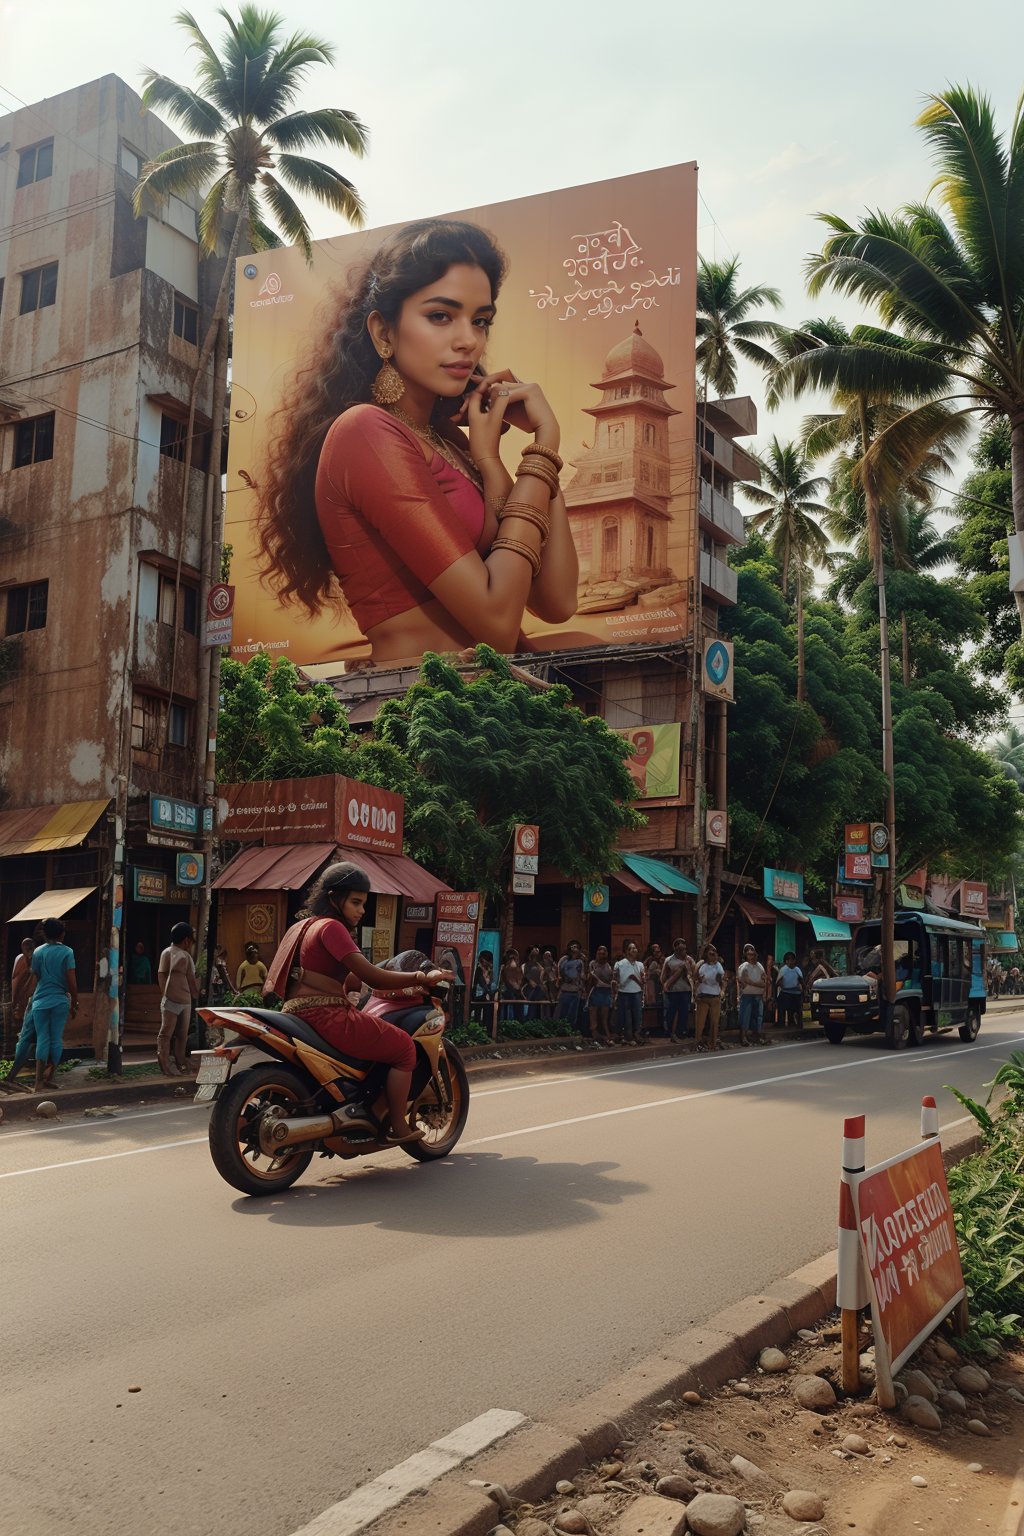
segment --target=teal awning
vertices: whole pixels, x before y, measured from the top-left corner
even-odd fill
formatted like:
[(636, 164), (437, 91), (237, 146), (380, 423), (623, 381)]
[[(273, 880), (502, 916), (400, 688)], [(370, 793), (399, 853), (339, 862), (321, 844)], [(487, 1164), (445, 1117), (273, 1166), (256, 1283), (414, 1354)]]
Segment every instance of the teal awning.
[(1005, 953), (1017, 953), (1019, 947), (1016, 933), (1012, 931), (990, 933), (988, 941), (990, 947)]
[(699, 886), (673, 866), (665, 861), (638, 854), (622, 853), (623, 862), (630, 870), (659, 894), (668, 895), (675, 893), (699, 895)]
[(786, 914), (794, 913), (809, 916), (811, 910), (807, 903), (800, 901), (775, 898), (765, 895), (764, 900), (777, 910)]
[(831, 917), (823, 916), (809, 912), (808, 917), (816, 940), (826, 942), (850, 942), (852, 938), (851, 928), (849, 924)]

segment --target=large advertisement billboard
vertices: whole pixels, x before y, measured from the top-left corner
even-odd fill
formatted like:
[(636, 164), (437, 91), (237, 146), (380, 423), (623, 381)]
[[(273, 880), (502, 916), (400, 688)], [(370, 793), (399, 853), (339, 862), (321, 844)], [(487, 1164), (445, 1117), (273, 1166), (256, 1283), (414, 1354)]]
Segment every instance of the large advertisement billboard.
[[(515, 651), (545, 652), (639, 643), (668, 643), (688, 633), (687, 604), (694, 558), (695, 301), (697, 168), (692, 163), (445, 215), (489, 230), (509, 261), (481, 366), (490, 373), (503, 369), (540, 386), (560, 425), (561, 488), (580, 573), (576, 592), (565, 599), (570, 618), (553, 623), (525, 608)], [(281, 601), (274, 589), (273, 557), (259, 551), (258, 516), (269, 485), (287, 482), (289, 463), (280, 442), (284, 408), (297, 400), (295, 382), (341, 328), (347, 285), (402, 225), (317, 242), (310, 266), (298, 248), (272, 250), (239, 260), (236, 278), (226, 524), (235, 597), (232, 654), (243, 660), (260, 650), (332, 673), (377, 662), (395, 664), (395, 648), (374, 647), (373, 602), (355, 599), (369, 583), (363, 550), (388, 573), (388, 585), (421, 594), (421, 606), (438, 619), (436, 591), (416, 559), (434, 541), (434, 529), (406, 520), (398, 535), (378, 521), (358, 534), (359, 505), (345, 506), (358, 531), (347, 536), (348, 561), (330, 546), (332, 597), (319, 611)], [(468, 487), (457, 476), (430, 505), (435, 520), (455, 519)], [(513, 475), (530, 436), (512, 425), (500, 443), (501, 459)], [(294, 535), (315, 544), (323, 513), (311, 487), (312, 531)], [(490, 552), (485, 523), (473, 550), (483, 561)], [(461, 630), (469, 644), (485, 637), (463, 618)]]

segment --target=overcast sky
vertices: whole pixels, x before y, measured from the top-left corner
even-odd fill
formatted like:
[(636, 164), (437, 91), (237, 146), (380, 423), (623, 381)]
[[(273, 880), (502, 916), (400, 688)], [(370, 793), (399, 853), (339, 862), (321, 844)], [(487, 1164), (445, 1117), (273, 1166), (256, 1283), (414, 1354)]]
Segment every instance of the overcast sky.
[[(696, 159), (700, 168), (700, 250), (708, 256), (741, 255), (743, 279), (779, 287), (791, 323), (816, 311), (803, 294), (803, 259), (822, 242), (813, 214), (822, 208), (854, 218), (867, 206), (888, 208), (924, 196), (932, 179), (928, 157), (913, 124), (924, 94), (952, 81), (972, 82), (992, 96), (1001, 124), (1007, 127), (1024, 78), (1024, 12), (1011, 0), (864, 0), (857, 7), (805, 0), (694, 5), (688, 0), (648, 0), (644, 5), (572, 0), (379, 1), (375, 4), (293, 0), (285, 9), (289, 28), (313, 31), (337, 46), (337, 65), (312, 74), (304, 104), (344, 106), (357, 112), (372, 131), (372, 151), (364, 163), (337, 161), (364, 194), (372, 224), (384, 224)], [(193, 71), (170, 6), (111, 0), (93, 7), (78, 0), (0, 0), (0, 109), (38, 101), (106, 73), (116, 73), (137, 89), (147, 64), (187, 82)], [(761, 418), (760, 436), (794, 433), (803, 408)], [(224, 28), (215, 5), (199, 0), (190, 9), (209, 37), (219, 39)], [(340, 222), (312, 208), (315, 235), (339, 233)], [(756, 375), (741, 382), (758, 396)]]

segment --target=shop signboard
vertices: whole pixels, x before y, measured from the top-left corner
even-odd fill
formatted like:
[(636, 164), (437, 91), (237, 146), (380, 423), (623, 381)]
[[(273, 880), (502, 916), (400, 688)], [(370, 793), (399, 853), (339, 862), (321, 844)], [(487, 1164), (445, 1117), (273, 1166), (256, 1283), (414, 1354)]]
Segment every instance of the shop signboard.
[(270, 902), (247, 903), (245, 911), (245, 923), (246, 941), (261, 944), (277, 943), (277, 910), (275, 904)]
[(166, 796), (151, 793), (149, 798), (150, 826), (153, 831), (167, 833), (180, 837), (196, 837), (200, 831), (212, 830), (212, 808)]
[[(866, 888), (873, 887), (874, 882), (870, 875), (870, 867), (866, 876), (860, 877), (850, 874), (850, 860), (860, 860), (867, 859), (870, 863), (870, 854), (860, 855), (852, 855), (841, 853), (837, 859), (836, 883), (840, 885), (857, 885)], [(864, 867), (862, 862), (857, 867)]]
[(321, 775), (303, 779), (286, 779), (219, 786), (222, 803), (219, 831), (226, 840), (272, 845), (334, 841), (343, 847), (395, 854), (402, 852), (404, 821), (404, 796), (339, 775)]
[[(475, 960), (476, 942), (481, 916), (481, 904), (479, 892), (438, 892), (435, 902), (434, 960), (440, 967), (453, 970), (465, 988), (471, 981)], [(465, 998), (465, 992), (460, 992), (458, 997)]]
[(596, 912), (601, 913), (609, 911), (610, 899), (610, 889), (608, 884), (589, 884), (584, 887), (583, 898), (583, 912), (588, 913)]
[(534, 824), (515, 824), (514, 831), (514, 854), (525, 856), (539, 856), (539, 826)]
[(195, 902), (194, 892), (173, 884), (168, 871), (134, 866), (132, 870), (132, 892), (134, 901), (143, 903), (181, 905), (188, 906)]
[(864, 910), (864, 902), (863, 897), (856, 895), (846, 895), (838, 894), (835, 899), (836, 916), (839, 920), (849, 923), (858, 923), (863, 920)]
[(804, 899), (804, 881), (801, 873), (765, 867), (763, 874), (764, 896), (770, 900), (790, 901), (803, 903)]
[[(490, 232), (509, 259), (485, 356), (542, 385), (569, 451), (561, 480), (579, 567), (575, 611), (562, 623), (523, 612), (525, 645), (533, 654), (672, 643), (687, 634), (686, 589), (692, 574), (697, 166), (689, 163), (459, 211), (437, 207), (436, 215), (469, 220)], [(379, 516), (370, 485), (353, 510), (353, 535), (330, 542), (338, 552), (322, 575), (335, 578), (345, 604), (294, 606), (293, 563), (303, 535), (295, 530), (291, 505), (277, 505), (270, 546), (261, 545), (257, 523), (261, 492), (275, 475), (285, 488), (299, 480), (303, 456), (295, 434), (269, 435), (266, 429), (304, 369), (315, 380), (323, 348), (340, 323), (338, 293), (403, 225), (347, 233), (314, 243), (310, 259), (298, 246), (245, 255), (236, 267), (231, 388), (244, 404), (232, 412), (227, 482), (227, 530), (236, 587), (234, 657), (244, 660), (259, 651), (340, 672), (352, 662), (374, 665), (372, 594), (387, 581), (421, 593), (443, 569), (472, 550), (460, 535), (430, 542), (409, 535), (406, 520)], [(472, 609), (446, 625), (461, 645), (485, 638)], [(513, 425), (500, 450), (510, 471), (517, 463), (525, 435)], [(405, 615), (414, 638), (422, 626), (418, 606)], [(636, 433), (643, 453), (622, 452)], [(344, 549), (360, 549), (359, 563), (345, 561)], [(396, 452), (397, 475), (410, 462)], [(461, 380), (448, 395), (457, 406)]]
[(433, 924), (434, 918), (434, 908), (432, 904), (406, 902), (404, 908), (404, 920), (409, 923)]
[(536, 855), (515, 853), (513, 863), (514, 873), (536, 875), (539, 871), (539, 857)]
[(710, 809), (706, 813), (706, 841), (709, 846), (726, 847), (728, 839), (728, 817), (726, 811)]
[(204, 877), (204, 855), (200, 852), (178, 853), (176, 861), (176, 880), (179, 887), (193, 887), (202, 885)]
[(844, 880), (870, 883), (872, 872), (872, 856), (870, 851), (852, 853), (846, 853), (844, 857)]
[(940, 1144), (936, 1137), (850, 1178), (864, 1268), (869, 1278), (875, 1345), (875, 1361), (879, 1403), (885, 1407), (895, 1406), (892, 1379), (938, 1324), (966, 1295)]
[(870, 823), (860, 822), (845, 825), (844, 850), (845, 854), (864, 853), (869, 852)]
[(716, 638), (709, 638), (705, 643), (703, 662), (703, 690), (706, 695), (731, 702), (734, 698), (734, 643)]
[(513, 877), (512, 889), (515, 894), (535, 894), (535, 882), (536, 878), (533, 874), (514, 872)]
[(870, 825), (870, 847), (873, 855), (888, 854), (890, 839), (888, 827), (884, 823), (875, 822)]
[(204, 628), (203, 643), (205, 647), (226, 646), (231, 644), (233, 628), (234, 586), (219, 582), (211, 586), (208, 595)]
[(681, 727), (679, 721), (621, 729), (617, 731), (633, 748), (632, 756), (626, 760), (626, 767), (635, 784), (637, 798), (646, 801), (673, 801), (678, 799), (680, 788)]
[(968, 918), (988, 918), (988, 883), (964, 881), (960, 887), (960, 908), (961, 916)]

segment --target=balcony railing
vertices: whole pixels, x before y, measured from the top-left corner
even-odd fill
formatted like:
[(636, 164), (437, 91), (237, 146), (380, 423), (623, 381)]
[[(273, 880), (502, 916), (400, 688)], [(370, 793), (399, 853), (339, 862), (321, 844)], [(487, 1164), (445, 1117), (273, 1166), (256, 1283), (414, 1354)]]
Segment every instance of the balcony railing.
[(723, 562), (703, 551), (700, 556), (701, 586), (714, 600), (734, 605), (737, 600), (737, 574)]
[(734, 544), (745, 544), (745, 530), (743, 516), (732, 502), (706, 482), (702, 481), (700, 487), (700, 514), (705, 523), (711, 526), (718, 537), (716, 541)]

